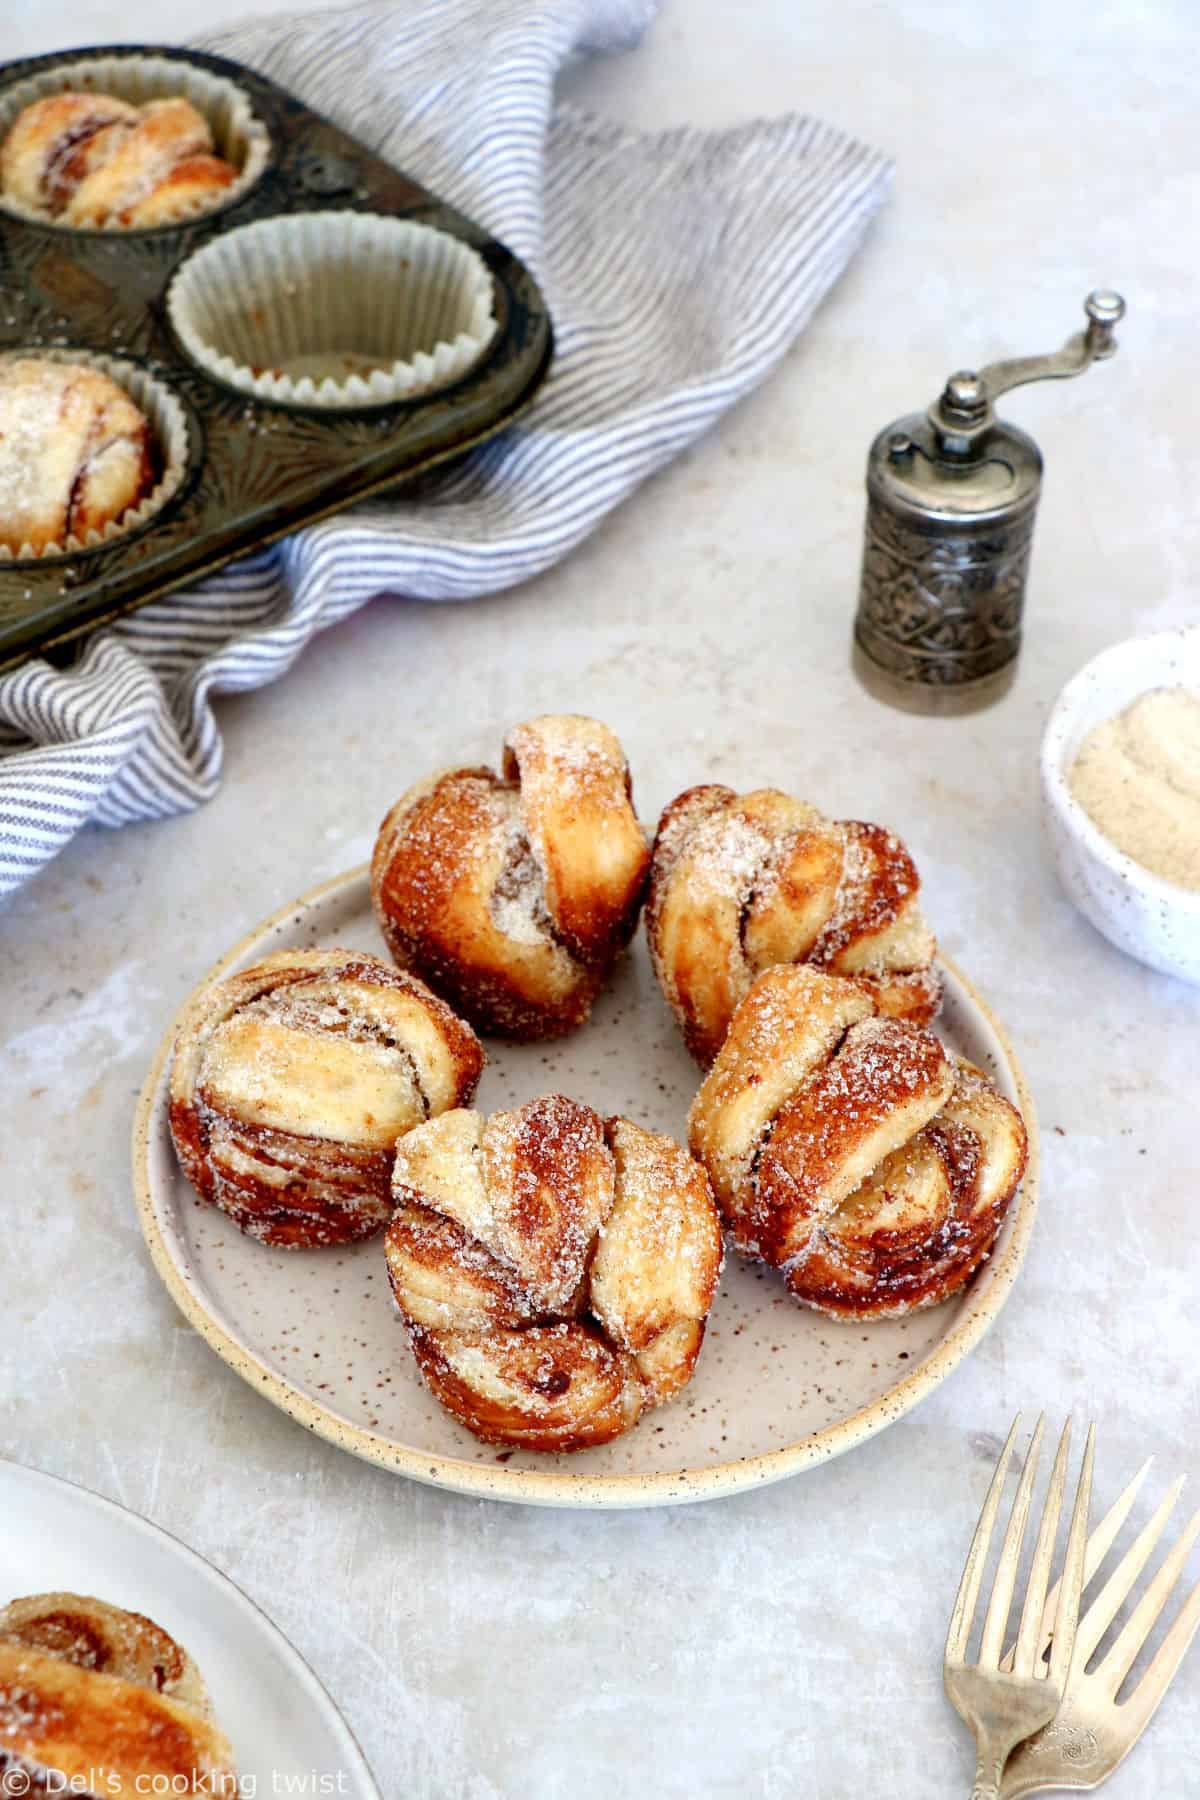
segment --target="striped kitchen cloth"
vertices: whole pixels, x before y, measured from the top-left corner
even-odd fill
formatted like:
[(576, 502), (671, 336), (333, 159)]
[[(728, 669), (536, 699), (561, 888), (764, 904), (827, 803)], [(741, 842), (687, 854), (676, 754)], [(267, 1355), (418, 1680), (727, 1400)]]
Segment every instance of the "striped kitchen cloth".
[(555, 76), (573, 54), (632, 47), (658, 9), (654, 0), (389, 0), (292, 19), (259, 20), (206, 41), (207, 46), (262, 70), (479, 221), (526, 260), (544, 286), (556, 328), (557, 360), (536, 405), (521, 423), (415, 489), (328, 520), (96, 633), (66, 671), (37, 659), (0, 679), (0, 894), (31, 876), (90, 820), (110, 826), (194, 808), (215, 791), (222, 761), (213, 696), (258, 687), (283, 675), (310, 637), (381, 593), (461, 601), (531, 577), (564, 555), (646, 476), (695, 439), (725, 408), (759, 382), (788, 348), (854, 252), (886, 192), (891, 169), (884, 157), (816, 119), (795, 115), (721, 131), (625, 129), (554, 102)]

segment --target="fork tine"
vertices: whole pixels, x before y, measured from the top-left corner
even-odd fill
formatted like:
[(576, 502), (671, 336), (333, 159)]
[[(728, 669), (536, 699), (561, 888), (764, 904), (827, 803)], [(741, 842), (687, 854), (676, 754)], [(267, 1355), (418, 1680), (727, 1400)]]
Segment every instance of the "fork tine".
[[(1085, 1559), (1083, 1583), (1085, 1589), (1103, 1563), (1116, 1540), (1155, 1461), (1152, 1455), (1146, 1461), (1089, 1536)], [(1052, 1624), (1059, 1594), (1060, 1583), (1056, 1581), (1050, 1588), (1043, 1605), (1040, 1656), (1047, 1659), (1052, 1638)], [(1012, 1646), (1001, 1663), (1001, 1671), (1010, 1672), (1014, 1664), (1017, 1646)]]
[(1165, 1558), (1108, 1654), (1097, 1671), (1111, 1695), (1115, 1697), (1177, 1581), (1192, 1546), (1200, 1530), (1200, 1510), (1190, 1520), (1169, 1555)]
[(1186, 1480), (1182, 1476), (1168, 1491), (1151, 1518), (1143, 1528), (1079, 1623), (1078, 1648), (1081, 1669), (1086, 1668), (1123, 1602), (1154, 1551)]
[(1039, 1648), (1047, 1588), (1064, 1492), (1070, 1439), (1070, 1422), (1069, 1418), (1061, 1436), (1046, 1497), (1027, 1588), (1012, 1666), (1018, 1677), (1031, 1677), (1034, 1672), (1034, 1657)]
[(1088, 1432), (1069, 1533), (1056, 1613), (1048, 1679), (1065, 1688), (1073, 1657), (1082, 1587), (1095, 1447), (1095, 1426), (1090, 1425)]
[(1192, 1589), (1147, 1669), (1118, 1715), (1131, 1743), (1143, 1731), (1159, 1705), (1174, 1675), (1200, 1624), (1200, 1581)]
[(979, 1668), (997, 1669), (1004, 1641), (1020, 1555), (1030, 1508), (1033, 1483), (1039, 1458), (1044, 1428), (1044, 1414), (1038, 1420), (1026, 1456), (996, 1571), (983, 1631), (979, 1656)]
[(1020, 1413), (1014, 1421), (995, 1470), (971, 1545), (951, 1617), (945, 1652), (946, 1662), (961, 1662), (965, 1656), (975, 1612), (984, 1566), (1014, 1442), (1020, 1423)]
[[(1084, 1586), (1089, 1583), (1105, 1559), (1127, 1518), (1137, 1496), (1154, 1463), (1152, 1455), (1144, 1463), (1089, 1537), (1084, 1573)], [(1052, 1600), (1057, 1597), (1057, 1587), (1051, 1595)]]

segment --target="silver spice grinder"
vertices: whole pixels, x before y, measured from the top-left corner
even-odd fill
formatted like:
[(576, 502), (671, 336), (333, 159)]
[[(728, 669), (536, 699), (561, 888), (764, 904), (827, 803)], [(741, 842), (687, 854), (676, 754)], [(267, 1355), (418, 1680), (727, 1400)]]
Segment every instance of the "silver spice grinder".
[(854, 636), (854, 667), (862, 682), (877, 697), (907, 710), (926, 713), (968, 712), (997, 700), (1015, 677), (1024, 598), (1043, 463), (1038, 446), (1029, 435), (995, 416), (992, 402), (1011, 388), (1038, 380), (1073, 377), (1115, 352), (1114, 328), (1126, 311), (1121, 296), (1097, 289), (1085, 301), (1088, 326), (1052, 354), (1008, 360), (951, 375), (930, 411), (900, 418), (877, 435), (869, 452), (864, 552)]

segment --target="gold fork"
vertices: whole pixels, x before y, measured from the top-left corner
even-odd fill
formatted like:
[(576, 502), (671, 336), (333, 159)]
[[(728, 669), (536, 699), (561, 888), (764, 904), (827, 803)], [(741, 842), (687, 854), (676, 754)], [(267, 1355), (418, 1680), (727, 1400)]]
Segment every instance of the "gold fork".
[(1020, 1419), (1018, 1415), (1006, 1441), (988, 1492), (963, 1573), (948, 1632), (943, 1671), (946, 1695), (977, 1738), (977, 1768), (971, 1800), (998, 1800), (1004, 1765), (1017, 1744), (1051, 1722), (1059, 1708), (1072, 1658), (1082, 1588), (1088, 1512), (1094, 1453), (1094, 1428), (1089, 1429), (1058, 1593), (1048, 1664), (1041, 1655), (1049, 1578), (1065, 1485), (1070, 1436), (1070, 1420), (1062, 1433), (1043, 1512), (1010, 1667), (1002, 1670), (1000, 1664), (1045, 1422), (1039, 1418), (1024, 1464), (995, 1575), (976, 1665), (966, 1660), (987, 1555)]
[[(1113, 1771), (1137, 1741), (1156, 1710), (1200, 1624), (1200, 1581), (1193, 1587), (1144, 1674), (1126, 1700), (1118, 1705), (1116, 1696), (1177, 1583), (1190, 1550), (1200, 1531), (1200, 1511), (1193, 1515), (1103, 1660), (1090, 1673), (1087, 1666), (1156, 1547), (1183, 1485), (1182, 1478), (1173, 1485), (1080, 1621), (1071, 1663), (1057, 1717), (1016, 1749), (1006, 1768), (1001, 1789), (1002, 1800), (1023, 1800), (1024, 1796), (1053, 1789), (1091, 1790)], [(1089, 1584), (1111, 1550), (1152, 1464), (1146, 1462), (1088, 1540), (1083, 1585)], [(1045, 1631), (1041, 1652), (1044, 1658), (1052, 1635)], [(1000, 1666), (1004, 1668), (1014, 1663), (1015, 1647)], [(1056, 1596), (1053, 1590), (1047, 1599), (1047, 1618)]]

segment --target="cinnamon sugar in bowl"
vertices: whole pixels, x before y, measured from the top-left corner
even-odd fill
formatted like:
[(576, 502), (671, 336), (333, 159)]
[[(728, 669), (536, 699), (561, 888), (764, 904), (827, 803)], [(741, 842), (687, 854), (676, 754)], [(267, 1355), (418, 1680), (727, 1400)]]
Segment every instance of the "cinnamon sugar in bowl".
[(1155, 689), (1200, 688), (1200, 625), (1127, 640), (1102, 651), (1064, 687), (1051, 713), (1042, 743), (1041, 768), (1045, 824), (1057, 872), (1068, 895), (1083, 915), (1120, 950), (1159, 971), (1200, 985), (1200, 891), (1155, 872), (1120, 847), (1100, 826), (1072, 789), (1072, 772), (1088, 735)]

